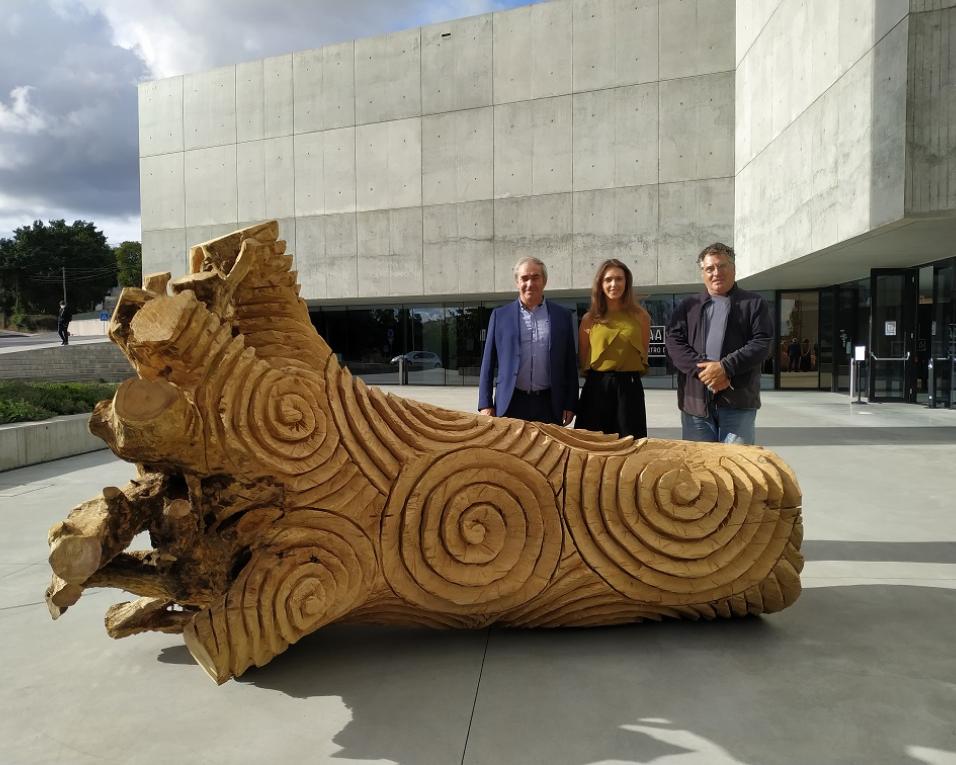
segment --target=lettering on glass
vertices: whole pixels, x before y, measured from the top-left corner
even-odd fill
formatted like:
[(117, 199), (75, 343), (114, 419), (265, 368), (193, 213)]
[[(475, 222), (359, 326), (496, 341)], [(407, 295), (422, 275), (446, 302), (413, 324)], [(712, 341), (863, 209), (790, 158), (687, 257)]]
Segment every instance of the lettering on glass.
[(649, 357), (665, 357), (665, 325), (650, 326), (650, 332)]

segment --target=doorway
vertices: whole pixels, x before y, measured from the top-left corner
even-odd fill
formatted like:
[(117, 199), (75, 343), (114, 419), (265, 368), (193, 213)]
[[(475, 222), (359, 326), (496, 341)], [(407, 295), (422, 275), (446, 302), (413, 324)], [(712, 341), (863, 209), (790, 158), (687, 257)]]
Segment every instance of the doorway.
[(869, 399), (873, 401), (890, 401), (917, 402), (918, 380), (926, 380), (927, 353), (918, 351), (917, 336), (918, 332), (919, 268), (873, 269), (871, 273), (871, 304), (870, 339), (868, 353), (870, 370), (869, 379)]

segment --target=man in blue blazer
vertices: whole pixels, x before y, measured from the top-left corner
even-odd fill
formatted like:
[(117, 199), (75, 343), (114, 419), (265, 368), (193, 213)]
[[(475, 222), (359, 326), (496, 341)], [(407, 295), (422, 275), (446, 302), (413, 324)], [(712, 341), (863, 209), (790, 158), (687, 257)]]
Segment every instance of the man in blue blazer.
[(524, 257), (513, 268), (519, 299), (493, 311), (489, 322), (480, 371), (478, 408), (481, 413), (563, 425), (569, 424), (574, 416), (578, 398), (578, 379), (574, 318), (568, 309), (544, 299), (547, 271), (545, 264), (537, 258)]

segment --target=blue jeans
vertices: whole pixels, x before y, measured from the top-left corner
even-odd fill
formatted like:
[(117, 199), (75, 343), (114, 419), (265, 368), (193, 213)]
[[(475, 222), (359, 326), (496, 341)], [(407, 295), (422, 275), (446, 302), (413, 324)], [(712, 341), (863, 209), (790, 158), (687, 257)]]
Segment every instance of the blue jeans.
[(708, 417), (700, 417), (681, 412), (682, 426), (682, 439), (700, 442), (743, 442), (749, 444), (755, 444), (755, 427), (756, 409), (740, 409), (724, 406), (711, 405)]

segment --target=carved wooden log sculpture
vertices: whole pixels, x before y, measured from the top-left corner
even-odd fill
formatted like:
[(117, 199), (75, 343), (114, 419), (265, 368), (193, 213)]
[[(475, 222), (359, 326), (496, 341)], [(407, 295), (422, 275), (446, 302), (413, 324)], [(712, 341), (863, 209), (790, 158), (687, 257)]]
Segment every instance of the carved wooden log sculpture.
[[(669, 617), (703, 619), (779, 611), (800, 595), (801, 495), (793, 473), (775, 454), (762, 448), (613, 437), (546, 425), (444, 410), (371, 389), (341, 367), (310, 321), (273, 221), (192, 248), (190, 275), (170, 282), (168, 274), (147, 276), (143, 289), (125, 289), (112, 318), (110, 333), (139, 373), (95, 409), (90, 426), (121, 457), (139, 464), (139, 479), (79, 506), (50, 532), (52, 580), (46, 599), (55, 619), (89, 587), (119, 587), (141, 597), (109, 609), (105, 625), (114, 638), (149, 630), (183, 633), (192, 655), (218, 683), (269, 661), (301, 637), (330, 622), (345, 620), (472, 628), (495, 624), (525, 627), (600, 625)], [(137, 533), (148, 529), (153, 550), (123, 552)]]

